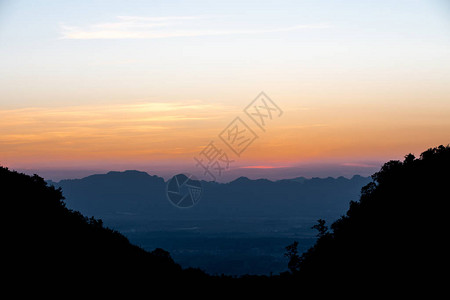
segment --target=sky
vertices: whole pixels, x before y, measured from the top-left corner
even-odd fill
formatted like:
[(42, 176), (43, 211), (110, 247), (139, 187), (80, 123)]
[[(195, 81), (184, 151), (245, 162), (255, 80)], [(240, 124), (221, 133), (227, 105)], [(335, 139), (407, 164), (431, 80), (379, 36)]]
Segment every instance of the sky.
[[(78, 177), (101, 171), (136, 169), (165, 176), (188, 172), (206, 180), (226, 181), (241, 176), (276, 179), (294, 177), (371, 175), (387, 160), (398, 159), (409, 153), (417, 155), (428, 148), (450, 143), (450, 4), (447, 0), (247, 1), (0, 1), (0, 165), (15, 169), (38, 173), (49, 179)], [(244, 151), (232, 149), (240, 143)], [(251, 138), (236, 135), (245, 131)]]

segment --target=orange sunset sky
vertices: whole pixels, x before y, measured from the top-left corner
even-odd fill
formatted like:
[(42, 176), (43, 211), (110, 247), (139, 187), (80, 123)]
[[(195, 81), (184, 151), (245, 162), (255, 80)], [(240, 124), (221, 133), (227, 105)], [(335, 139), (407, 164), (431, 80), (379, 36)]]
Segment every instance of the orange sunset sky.
[[(68, 171), (83, 170), (114, 170), (137, 169), (164, 176), (187, 171), (204, 175), (192, 159), (212, 140), (234, 160), (227, 180), (239, 176), (278, 178), (301, 176), (332, 176), (373, 173), (387, 159), (400, 159), (409, 152), (418, 155), (427, 148), (450, 142), (450, 11), (446, 1), (348, 1), (347, 5), (321, 0), (314, 1), (231, 1), (226, 4), (212, 1), (163, 1), (95, 2), (5, 1), (0, 4), (0, 164), (9, 168), (43, 173), (49, 180), (75, 176)], [(240, 117), (259, 136), (239, 157), (233, 154), (218, 136), (235, 117)], [(265, 133), (242, 111), (262, 90), (282, 109), (283, 114), (268, 121)]]

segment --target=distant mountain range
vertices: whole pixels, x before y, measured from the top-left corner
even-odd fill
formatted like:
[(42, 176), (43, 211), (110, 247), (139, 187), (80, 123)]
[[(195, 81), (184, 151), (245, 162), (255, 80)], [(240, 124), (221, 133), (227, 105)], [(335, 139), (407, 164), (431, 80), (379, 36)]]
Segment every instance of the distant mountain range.
[(67, 207), (81, 212), (86, 215), (92, 215), (97, 217), (112, 216), (143, 216), (155, 219), (186, 219), (257, 218), (287, 218), (291, 217), (318, 218), (336, 218), (345, 213), (350, 201), (359, 199), (361, 187), (372, 181), (370, 177), (363, 177), (356, 175), (349, 179), (343, 177), (333, 178), (317, 178), (307, 179), (303, 177), (274, 181), (264, 179), (252, 180), (245, 177), (241, 177), (229, 183), (222, 183), (202, 181), (203, 194), (201, 200), (193, 207), (186, 209), (180, 209), (172, 205), (166, 196), (166, 183), (163, 178), (143, 172), (131, 170), (122, 172), (111, 171), (106, 174), (93, 175), (80, 179), (62, 180), (58, 182), (48, 181), (50, 185), (62, 188), (66, 201)]

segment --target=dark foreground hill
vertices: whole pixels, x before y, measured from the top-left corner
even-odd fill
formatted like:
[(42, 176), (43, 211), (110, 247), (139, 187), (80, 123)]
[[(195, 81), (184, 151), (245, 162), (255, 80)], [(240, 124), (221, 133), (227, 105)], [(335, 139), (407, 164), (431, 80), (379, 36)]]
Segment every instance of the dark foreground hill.
[[(156, 249), (152, 252), (147, 252), (140, 248), (131, 244), (124, 236), (113, 230), (104, 227), (101, 220), (86, 217), (65, 207), (61, 190), (47, 186), (46, 182), (38, 176), (28, 176), (0, 167), (0, 177), (2, 220), (6, 225), (2, 227), (2, 249), (2, 271), (8, 278), (20, 283), (38, 282), (52, 284), (57, 280), (72, 283), (79, 288), (84, 283), (100, 284), (107, 281), (110, 285), (127, 283), (152, 282), (163, 280), (176, 280), (192, 276), (192, 270), (181, 270), (180, 266), (173, 262), (169, 254), (161, 249)], [(202, 272), (196, 272), (201, 276)]]
[(345, 216), (333, 223), (329, 232), (322, 225), (319, 239), (315, 246), (305, 253), (298, 260), (294, 259), (294, 275), (298, 282), (338, 283), (350, 290), (360, 285), (370, 287), (372, 291), (386, 290), (387, 285), (399, 289), (404, 287), (404, 292), (412, 292), (428, 288), (431, 294), (434, 289), (445, 287), (441, 281), (446, 277), (447, 269), (443, 264), (448, 258), (447, 243), (449, 238), (447, 205), (450, 199), (450, 147), (442, 146), (424, 151), (418, 159), (411, 154), (407, 155), (403, 161), (390, 161), (371, 177), (375, 181), (363, 187), (360, 201), (350, 203), (350, 207)]

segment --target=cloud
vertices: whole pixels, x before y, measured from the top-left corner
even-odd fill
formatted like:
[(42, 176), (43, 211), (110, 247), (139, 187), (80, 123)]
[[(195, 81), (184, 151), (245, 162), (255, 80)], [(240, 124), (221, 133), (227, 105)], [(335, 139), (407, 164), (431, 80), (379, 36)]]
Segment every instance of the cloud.
[[(199, 24), (191, 21), (212, 18), (209, 16), (191, 16), (159, 17), (119, 16), (115, 22), (102, 23), (94, 24), (82, 27), (74, 26), (61, 25), (63, 39), (81, 39), (85, 40), (92, 39), (153, 39), (177, 37), (217, 36), (222, 35), (245, 34), (256, 34), (292, 31), (306, 29), (318, 29), (329, 28), (330, 26), (326, 24), (309, 24), (297, 25), (286, 27), (259, 29), (199, 29)], [(203, 24), (203, 27), (212, 27)]]
[(290, 166), (280, 166), (264, 165), (257, 165), (253, 166), (243, 166), (239, 168), (242, 169), (276, 169), (283, 168), (287, 168)]
[[(3, 161), (23, 162), (29, 159), (36, 161), (52, 160), (97, 159), (124, 157), (130, 157), (137, 160), (155, 159), (163, 156), (170, 159), (175, 155), (193, 157), (189, 150), (194, 151), (196, 146), (204, 143), (205, 137), (211, 136), (211, 127), (214, 122), (223, 118), (220, 113), (225, 106), (218, 104), (211, 104), (196, 100), (179, 102), (146, 102), (119, 104), (88, 105), (57, 107), (35, 107), (0, 110), (0, 156)], [(181, 147), (188, 149), (184, 152), (177, 149)], [(215, 114), (211, 111), (220, 111)]]
[(352, 163), (348, 162), (350, 163), (343, 163), (340, 165), (345, 166), (354, 167), (369, 168), (373, 168), (378, 167), (380, 166), (370, 164), (362, 163)]
[(214, 119), (209, 110), (221, 108), (210, 104), (193, 101), (184, 103), (175, 102), (169, 103), (161, 102), (107, 105), (40, 108), (27, 108), (4, 110), (0, 110), (0, 145), (20, 143), (46, 139), (74, 136), (86, 136), (90, 134), (104, 134), (108, 133), (119, 135), (123, 133), (127, 134), (144, 132), (153, 133), (176, 129), (193, 121)]

